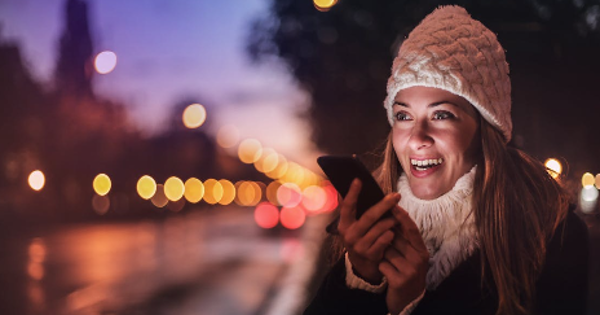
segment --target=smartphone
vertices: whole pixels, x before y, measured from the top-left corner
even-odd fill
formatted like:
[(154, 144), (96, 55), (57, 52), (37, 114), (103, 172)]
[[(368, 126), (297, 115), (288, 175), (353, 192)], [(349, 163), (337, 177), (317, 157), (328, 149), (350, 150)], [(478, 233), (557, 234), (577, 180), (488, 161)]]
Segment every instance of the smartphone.
[[(365, 211), (383, 199), (385, 195), (377, 182), (369, 171), (355, 154), (351, 156), (322, 156), (317, 158), (317, 162), (334, 187), (342, 197), (345, 197), (349, 190), (352, 181), (356, 178), (360, 179), (362, 186), (357, 201), (356, 218), (359, 219)], [(327, 226), (327, 231), (336, 235), (339, 217)]]

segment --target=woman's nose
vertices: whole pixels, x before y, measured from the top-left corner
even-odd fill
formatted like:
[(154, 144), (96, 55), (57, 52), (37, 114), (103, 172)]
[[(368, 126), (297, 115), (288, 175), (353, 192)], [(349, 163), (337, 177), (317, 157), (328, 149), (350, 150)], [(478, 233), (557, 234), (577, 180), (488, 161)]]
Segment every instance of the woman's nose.
[(414, 126), (411, 133), (409, 141), (409, 145), (413, 150), (417, 150), (429, 147), (434, 143), (433, 139), (431, 136), (426, 122), (417, 122)]

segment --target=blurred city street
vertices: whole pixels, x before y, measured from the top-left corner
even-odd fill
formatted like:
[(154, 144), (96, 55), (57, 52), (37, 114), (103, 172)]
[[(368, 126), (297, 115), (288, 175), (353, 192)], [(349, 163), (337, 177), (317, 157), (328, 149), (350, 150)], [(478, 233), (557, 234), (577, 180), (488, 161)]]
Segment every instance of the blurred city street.
[(2, 314), (240, 314), (297, 314), (304, 302), (305, 290), (312, 275), (327, 215), (310, 217), (301, 231), (263, 230), (254, 223), (252, 209), (233, 206), (198, 209), (187, 214), (169, 218), (161, 222), (143, 221), (144, 222), (76, 225), (28, 238), (2, 239), (6, 249), (0, 278), (7, 281), (2, 284)]
[[(395, 52), (413, 27), (430, 11), (448, 1), (278, 0), (211, 1), (205, 0), (161, 1), (79, 0), (0, 0), (0, 315), (169, 315), (173, 314), (300, 315), (327, 270), (325, 228), (338, 204), (338, 193), (317, 166), (318, 155), (357, 155), (371, 171), (381, 165), (382, 150), (391, 130), (382, 104)], [(600, 66), (600, 6), (596, 1), (537, 1), (525, 2), (461, 2), (472, 15), (490, 27), (503, 44), (510, 67), (512, 84), (512, 147), (519, 148), (544, 163), (550, 174), (571, 193), (590, 234), (589, 315), (600, 314), (600, 148), (597, 137), (598, 77)]]

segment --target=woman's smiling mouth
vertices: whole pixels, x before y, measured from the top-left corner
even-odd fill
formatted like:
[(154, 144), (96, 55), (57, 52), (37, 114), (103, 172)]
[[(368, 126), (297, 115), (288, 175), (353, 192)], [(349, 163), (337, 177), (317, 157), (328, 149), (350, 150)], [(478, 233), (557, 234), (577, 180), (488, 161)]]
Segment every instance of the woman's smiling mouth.
[(437, 158), (439, 159), (424, 159), (420, 160), (416, 159), (410, 159), (411, 164), (413, 168), (414, 169), (418, 171), (424, 171), (429, 169), (440, 165), (444, 162), (442, 158)]

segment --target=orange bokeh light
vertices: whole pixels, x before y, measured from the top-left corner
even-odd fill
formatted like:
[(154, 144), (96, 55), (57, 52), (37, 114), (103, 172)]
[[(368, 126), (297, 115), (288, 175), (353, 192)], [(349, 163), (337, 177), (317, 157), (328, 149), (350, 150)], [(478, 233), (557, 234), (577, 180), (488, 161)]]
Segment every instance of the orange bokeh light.
[(200, 180), (196, 178), (192, 177), (187, 180), (184, 185), (185, 187), (184, 196), (187, 201), (193, 203), (197, 203), (201, 200), (205, 193), (204, 186)]
[(260, 187), (256, 182), (248, 181), (241, 181), (236, 183), (237, 193), (235, 201), (238, 205), (245, 206), (253, 206), (259, 203), (262, 198), (262, 191)]
[(222, 184), (215, 179), (210, 178), (212, 179), (208, 179), (204, 182), (205, 192), (203, 199), (209, 204), (214, 205), (218, 203), (221, 199), (223, 197), (223, 193), (224, 193)]
[(158, 184), (156, 187), (155, 193), (154, 194), (150, 199), (154, 206), (161, 208), (165, 207), (169, 201), (165, 194), (164, 188), (163, 184)]
[(262, 153), (262, 145), (258, 140), (254, 139), (246, 139), (239, 144), (238, 151), (238, 156), (240, 160), (244, 163), (249, 164), (256, 162), (261, 157)]
[(224, 179), (222, 179), (218, 181), (221, 185), (223, 191), (222, 196), (218, 202), (219, 204), (224, 205), (228, 205), (232, 203), (236, 196), (236, 189), (234, 185), (228, 180)]

